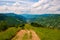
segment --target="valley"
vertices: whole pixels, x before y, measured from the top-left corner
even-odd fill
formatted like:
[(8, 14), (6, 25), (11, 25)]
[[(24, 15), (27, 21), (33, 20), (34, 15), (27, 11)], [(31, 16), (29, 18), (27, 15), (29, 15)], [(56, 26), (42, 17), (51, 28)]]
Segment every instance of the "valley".
[(0, 40), (60, 40), (60, 14), (44, 14), (38, 15), (24, 14), (19, 15), (12, 13), (6, 13), (4, 14), (0, 13)]

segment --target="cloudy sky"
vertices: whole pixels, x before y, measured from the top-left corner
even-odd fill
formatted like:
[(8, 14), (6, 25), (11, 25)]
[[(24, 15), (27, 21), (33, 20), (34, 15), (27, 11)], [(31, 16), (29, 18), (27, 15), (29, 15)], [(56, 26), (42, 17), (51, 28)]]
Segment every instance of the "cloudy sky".
[(0, 13), (8, 13), (12, 12), (10, 13), (23, 14), (46, 14), (51, 13), (56, 14), (60, 14), (60, 0), (0, 0)]

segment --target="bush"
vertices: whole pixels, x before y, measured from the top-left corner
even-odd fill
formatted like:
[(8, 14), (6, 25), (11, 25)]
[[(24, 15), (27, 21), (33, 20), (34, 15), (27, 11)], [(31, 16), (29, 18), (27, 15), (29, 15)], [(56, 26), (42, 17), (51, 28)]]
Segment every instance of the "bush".
[(22, 27), (20, 28), (24, 29), (25, 24), (23, 24), (19, 26)]
[(36, 23), (31, 23), (32, 26), (37, 27), (44, 27), (40, 24)]

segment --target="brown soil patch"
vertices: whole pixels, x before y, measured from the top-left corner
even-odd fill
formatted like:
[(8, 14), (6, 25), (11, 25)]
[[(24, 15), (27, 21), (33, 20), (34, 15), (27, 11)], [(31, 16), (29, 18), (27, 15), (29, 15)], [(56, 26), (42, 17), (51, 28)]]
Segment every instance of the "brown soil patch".
[(27, 40), (40, 40), (40, 39), (35, 32), (36, 31), (30, 30), (20, 30), (17, 34), (12, 40), (22, 40), (25, 34), (27, 33), (28, 37)]

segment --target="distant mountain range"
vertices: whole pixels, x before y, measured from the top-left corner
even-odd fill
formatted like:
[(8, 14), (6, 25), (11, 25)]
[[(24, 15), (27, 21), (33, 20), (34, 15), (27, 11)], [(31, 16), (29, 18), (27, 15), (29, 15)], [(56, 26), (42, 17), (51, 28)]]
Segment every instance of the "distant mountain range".
[(46, 27), (53, 27), (60, 28), (60, 14), (46, 14), (36, 15), (26, 14), (21, 15), (24, 16), (29, 22), (30, 24), (32, 22), (40, 24)]
[(25, 24), (26, 22), (25, 17), (23, 17), (23, 16), (12, 13), (4, 13), (6, 14), (0, 13), (0, 24), (2, 21), (7, 23), (5, 24), (8, 25), (13, 25), (17, 24), (15, 25), (20, 24)]
[(60, 14), (45, 14), (37, 15), (27, 14), (23, 14), (19, 15), (12, 13), (3, 13), (5, 14), (1, 13), (0, 14), (0, 22), (1, 20), (5, 20), (15, 23), (13, 22), (17, 22), (17, 21), (21, 23), (22, 20), (22, 23), (26, 23), (27, 21), (28, 20), (31, 24), (31, 22), (35, 22), (43, 25), (48, 27), (49, 26), (57, 27), (55, 26), (60, 27)]

